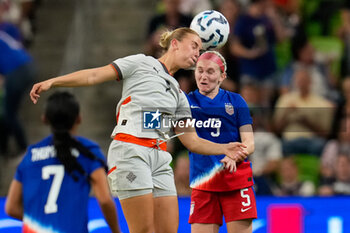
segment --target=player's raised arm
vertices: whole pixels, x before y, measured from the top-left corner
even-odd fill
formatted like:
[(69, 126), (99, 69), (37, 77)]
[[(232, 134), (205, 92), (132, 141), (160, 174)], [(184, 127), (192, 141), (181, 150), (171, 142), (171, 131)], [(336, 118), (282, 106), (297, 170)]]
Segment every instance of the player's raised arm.
[(53, 87), (75, 87), (96, 85), (97, 84), (112, 80), (115, 80), (117, 75), (111, 65), (107, 65), (102, 67), (82, 70), (65, 75), (53, 78), (34, 84), (30, 93), (30, 97), (34, 104), (36, 104), (39, 98), (41, 93), (48, 90)]

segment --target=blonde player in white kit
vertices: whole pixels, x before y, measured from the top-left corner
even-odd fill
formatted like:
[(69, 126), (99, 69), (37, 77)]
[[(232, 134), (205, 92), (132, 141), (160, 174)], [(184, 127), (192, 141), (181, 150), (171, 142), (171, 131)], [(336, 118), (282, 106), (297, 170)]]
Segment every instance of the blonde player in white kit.
[[(158, 59), (140, 54), (118, 59), (112, 63), (102, 67), (83, 70), (51, 79), (35, 84), (30, 93), (31, 100), (36, 103), (41, 92), (46, 91), (53, 87), (68, 87), (89, 86), (112, 80), (123, 80), (123, 86), (122, 97), (117, 107), (117, 124), (112, 134), (113, 140), (108, 151), (109, 179), (111, 192), (118, 195), (129, 229), (131, 233), (176, 233), (179, 219), (177, 198), (172, 169), (169, 165), (172, 159), (171, 155), (166, 151), (167, 128), (152, 124), (161, 116), (174, 116), (175, 120), (191, 117), (190, 109), (186, 97), (179, 87), (179, 83), (171, 76), (180, 68), (186, 69), (193, 66), (197, 60), (201, 46), (201, 40), (197, 33), (188, 28), (180, 28), (170, 32), (166, 32), (161, 36), (160, 44), (164, 49), (164, 55)], [(175, 131), (184, 145), (193, 152), (206, 155), (226, 154), (222, 161), (225, 167), (233, 171), (236, 167), (234, 162), (247, 155), (244, 145), (240, 143), (220, 144), (213, 143), (198, 137), (194, 129), (187, 129), (176, 126)]]

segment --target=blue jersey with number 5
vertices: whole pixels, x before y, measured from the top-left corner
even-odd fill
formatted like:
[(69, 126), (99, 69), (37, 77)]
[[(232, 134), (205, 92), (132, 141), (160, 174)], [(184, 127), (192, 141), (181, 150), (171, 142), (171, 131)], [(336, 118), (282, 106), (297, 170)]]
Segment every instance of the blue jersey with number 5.
[[(23, 227), (23, 232), (67, 233), (70, 232), (79, 233), (88, 232), (87, 226), (88, 222), (88, 204), (90, 189), (90, 185), (88, 179), (77, 172), (75, 174), (80, 178), (76, 182), (72, 176), (67, 173), (62, 165), (56, 157), (56, 153), (53, 145), (52, 135), (38, 143), (29, 147), (22, 161), (18, 167), (14, 178), (23, 184), (23, 204), (24, 208)], [(101, 162), (96, 160), (92, 160), (78, 153), (77, 151), (73, 151), (73, 155), (77, 156), (77, 160), (86, 172), (88, 174), (103, 166)], [(95, 143), (87, 139), (80, 137), (75, 137), (93, 153), (100, 158), (104, 160), (105, 158), (99, 146)]]
[[(199, 93), (198, 89), (187, 96), (189, 101), (198, 136), (207, 140), (218, 143), (241, 142), (240, 133), (239, 128), (244, 125), (252, 124), (252, 119), (250, 115), (249, 109), (244, 99), (238, 94), (221, 89), (220, 88), (218, 94), (212, 99)], [(190, 164), (190, 186), (195, 189), (210, 191), (229, 191), (248, 187), (253, 184), (251, 165), (249, 159), (237, 164), (237, 170), (234, 174), (224, 170), (220, 161), (225, 155), (212, 156), (202, 155), (189, 152)]]

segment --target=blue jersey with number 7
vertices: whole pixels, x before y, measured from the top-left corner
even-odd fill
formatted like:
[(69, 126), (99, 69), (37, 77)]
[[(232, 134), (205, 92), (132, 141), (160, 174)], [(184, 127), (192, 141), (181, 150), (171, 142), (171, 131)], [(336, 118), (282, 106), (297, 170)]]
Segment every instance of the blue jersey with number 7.
[[(52, 135), (38, 143), (29, 147), (22, 161), (19, 165), (15, 175), (15, 179), (23, 184), (23, 204), (24, 208), (23, 225), (23, 232), (68, 233), (66, 232), (83, 233), (88, 232), (87, 226), (88, 224), (88, 204), (90, 189), (89, 179), (77, 172), (74, 174), (80, 178), (76, 181), (65, 171), (64, 167), (56, 157), (56, 152), (53, 145)], [(77, 157), (78, 162), (89, 175), (97, 169), (104, 166), (100, 161), (90, 159), (73, 150), (72, 154)], [(87, 139), (80, 137), (75, 137), (79, 141), (98, 157), (104, 160), (106, 160), (99, 146), (95, 143)]]

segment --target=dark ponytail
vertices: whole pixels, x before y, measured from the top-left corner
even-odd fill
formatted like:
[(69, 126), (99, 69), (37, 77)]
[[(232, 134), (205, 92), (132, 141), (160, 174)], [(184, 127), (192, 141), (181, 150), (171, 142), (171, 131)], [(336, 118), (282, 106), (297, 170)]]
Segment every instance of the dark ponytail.
[(66, 171), (76, 180), (78, 180), (78, 176), (73, 172), (76, 171), (89, 179), (89, 176), (83, 168), (77, 161), (76, 157), (80, 154), (92, 160), (96, 160), (100, 161), (107, 171), (107, 167), (104, 161), (95, 155), (81, 143), (71, 136), (70, 131), (74, 125), (79, 115), (80, 109), (79, 104), (73, 95), (66, 91), (57, 91), (48, 98), (45, 112), (45, 116), (52, 129), (53, 135), (53, 143), (56, 150), (56, 156), (64, 166)]

